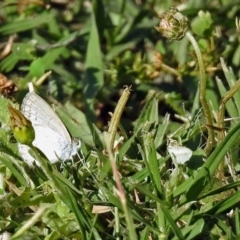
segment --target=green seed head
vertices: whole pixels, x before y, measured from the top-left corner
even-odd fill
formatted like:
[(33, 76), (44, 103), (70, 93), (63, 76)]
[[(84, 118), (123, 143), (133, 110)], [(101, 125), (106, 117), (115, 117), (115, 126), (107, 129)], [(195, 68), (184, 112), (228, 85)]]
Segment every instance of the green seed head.
[(31, 122), (19, 111), (14, 108), (10, 106), (8, 106), (8, 110), (10, 115), (11, 127), (13, 131), (14, 136), (19, 143), (27, 145), (31, 145), (35, 137), (35, 132)]

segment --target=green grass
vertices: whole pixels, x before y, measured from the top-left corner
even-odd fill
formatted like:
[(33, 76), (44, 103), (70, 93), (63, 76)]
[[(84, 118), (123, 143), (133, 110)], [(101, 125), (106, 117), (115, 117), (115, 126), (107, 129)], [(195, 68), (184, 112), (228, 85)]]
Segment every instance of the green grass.
[[(236, 28), (235, 19), (240, 14), (239, 1), (171, 1), (149, 0), (143, 1), (126, 0), (67, 1), (63, 6), (46, 0), (44, 5), (33, 2), (20, 3), (6, 0), (0, 3), (0, 36), (4, 47), (11, 37), (15, 34), (10, 53), (1, 56), (0, 71), (15, 83), (19, 91), (10, 96), (1, 87), (0, 111), (0, 233), (8, 232), (12, 235), (11, 239), (142, 239), (176, 240), (205, 239), (240, 239), (239, 184), (240, 103), (239, 82), (239, 33)], [(81, 160), (76, 156), (74, 163), (46, 165), (44, 170), (37, 166), (30, 168), (23, 160), (17, 149), (17, 143), (12, 134), (7, 104), (18, 108), (27, 91), (27, 84), (30, 80), (35, 83), (37, 93), (51, 103), (73, 137), (81, 138), (83, 156)], [(206, 125), (206, 117), (199, 99), (199, 84), (200, 74), (195, 51), (186, 37), (179, 41), (169, 41), (153, 28), (159, 24), (158, 14), (168, 10), (173, 5), (189, 18), (192, 32), (201, 51), (207, 83), (204, 93), (210, 108), (210, 115), (215, 127)], [(174, 166), (167, 150), (167, 142), (170, 137), (193, 151), (191, 159), (181, 166)], [(123, 114), (119, 109), (113, 116), (120, 120), (116, 136), (107, 134), (111, 117), (109, 113), (119, 108), (119, 100), (124, 93), (125, 85), (131, 86), (130, 96), (125, 99), (128, 103), (122, 104)], [(205, 151), (209, 128), (214, 134), (215, 143), (210, 153)], [(111, 138), (118, 140), (122, 135), (124, 138), (116, 151), (111, 151)], [(42, 81), (38, 79), (50, 69), (52, 74)], [(46, 164), (47, 159), (39, 155)]]

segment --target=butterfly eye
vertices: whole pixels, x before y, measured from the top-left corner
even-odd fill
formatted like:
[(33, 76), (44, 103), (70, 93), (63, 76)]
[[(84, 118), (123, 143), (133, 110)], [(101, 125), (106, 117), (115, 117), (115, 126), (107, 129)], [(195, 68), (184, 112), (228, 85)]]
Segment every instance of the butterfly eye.
[(81, 140), (77, 138), (73, 138), (73, 145), (74, 143), (78, 150), (79, 148), (80, 150), (81, 144)]

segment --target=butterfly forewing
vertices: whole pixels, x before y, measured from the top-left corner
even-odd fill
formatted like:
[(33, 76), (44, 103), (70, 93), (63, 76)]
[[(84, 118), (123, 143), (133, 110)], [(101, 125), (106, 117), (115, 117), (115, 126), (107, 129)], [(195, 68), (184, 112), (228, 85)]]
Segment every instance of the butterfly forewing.
[(43, 99), (34, 92), (29, 92), (25, 97), (22, 104), (21, 109), (22, 113), (32, 122), (33, 126), (37, 126), (38, 125), (43, 126), (47, 126), (51, 129), (56, 131), (59, 132), (59, 135), (62, 135), (69, 140), (70, 143), (71, 139), (71, 138), (66, 128), (55, 112), (53, 110)]
[(192, 152), (191, 149), (188, 148), (183, 146), (169, 146), (168, 149), (168, 151), (175, 165), (183, 164), (188, 161), (191, 157), (192, 156)]

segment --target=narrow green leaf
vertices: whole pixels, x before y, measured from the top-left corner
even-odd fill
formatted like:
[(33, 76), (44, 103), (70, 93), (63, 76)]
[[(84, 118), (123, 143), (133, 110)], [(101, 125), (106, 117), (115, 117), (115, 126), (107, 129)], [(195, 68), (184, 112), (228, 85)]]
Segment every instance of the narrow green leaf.
[(163, 206), (161, 206), (161, 209), (164, 213), (166, 219), (170, 225), (173, 231), (177, 237), (177, 239), (181, 240), (185, 240), (185, 239), (181, 231), (175, 222), (167, 209)]
[[(232, 100), (231, 98), (226, 104), (226, 108), (228, 112), (228, 113), (231, 117), (235, 117), (239, 116), (238, 111), (236, 107), (236, 106)], [(227, 91), (221, 80), (217, 77), (216, 76), (216, 81), (221, 97), (223, 98), (227, 92)]]
[(92, 22), (89, 39), (87, 49), (86, 65), (86, 69), (84, 79), (84, 91), (86, 106), (87, 115), (90, 121), (95, 122), (96, 119), (94, 111), (94, 100), (97, 93), (103, 85), (104, 81), (103, 74), (103, 68), (102, 55), (100, 45), (100, 41), (97, 28), (94, 14), (92, 14)]
[[(229, 86), (229, 88), (231, 88), (236, 84), (237, 80), (234, 74), (232, 69), (227, 67), (227, 66), (223, 58), (220, 58), (221, 63), (223, 70), (224, 73)], [(235, 105), (238, 111), (238, 115), (236, 116), (239, 116), (240, 114), (240, 104), (239, 106), (240, 99), (240, 95), (239, 90), (238, 92), (234, 94), (233, 98), (235, 103)]]
[(67, 187), (65, 188), (67, 197), (66, 195), (65, 203), (68, 203), (68, 205), (75, 215), (77, 220), (79, 224), (80, 230), (81, 228), (82, 238), (83, 240), (87, 239), (86, 234), (86, 223), (87, 219), (85, 219), (83, 214), (82, 209), (80, 209), (75, 198), (69, 189)]
[(16, 19), (15, 23), (14, 21), (13, 21), (4, 25), (0, 27), (0, 34), (4, 35), (8, 35), (17, 33), (32, 29), (34, 29), (44, 24), (48, 23), (52, 18), (54, 16), (46, 12), (41, 15), (34, 15), (34, 17), (31, 17), (23, 19)]
[(223, 212), (227, 210), (232, 209), (235, 205), (239, 203), (240, 196), (240, 192), (238, 190), (236, 193), (227, 198), (220, 202), (215, 205), (214, 206), (214, 207), (210, 209), (205, 213), (208, 214), (215, 215)]
[[(0, 160), (11, 172), (18, 180), (21, 185), (24, 186), (26, 185), (26, 181), (23, 176), (23, 175), (20, 171), (20, 169), (17, 169), (15, 165), (14, 166), (13, 161), (17, 161), (16, 160), (7, 154), (3, 153), (2, 151), (0, 155)], [(25, 173), (24, 175), (26, 176)]]

